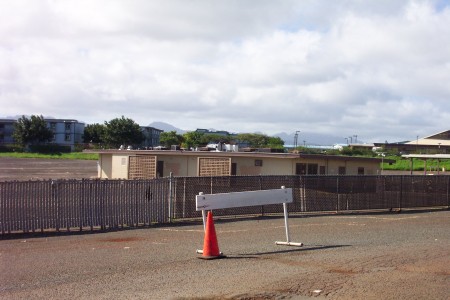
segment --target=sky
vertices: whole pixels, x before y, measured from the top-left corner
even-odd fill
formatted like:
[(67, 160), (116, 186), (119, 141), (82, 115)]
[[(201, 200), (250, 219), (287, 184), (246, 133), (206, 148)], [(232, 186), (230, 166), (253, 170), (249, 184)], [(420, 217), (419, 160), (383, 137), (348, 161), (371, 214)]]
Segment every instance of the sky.
[(410, 140), (450, 129), (450, 1), (345, 0), (339, 1), (311, 0), (226, 0), (141, 0), (0, 0), (0, 117), (28, 115), (75, 119), (89, 124), (100, 123), (124, 116), (143, 126), (160, 120), (182, 129), (211, 128), (237, 133), (256, 132), (272, 135), (282, 132), (292, 134), (296, 131), (331, 135), (344, 138), (355, 135), (363, 142), (392, 142)]

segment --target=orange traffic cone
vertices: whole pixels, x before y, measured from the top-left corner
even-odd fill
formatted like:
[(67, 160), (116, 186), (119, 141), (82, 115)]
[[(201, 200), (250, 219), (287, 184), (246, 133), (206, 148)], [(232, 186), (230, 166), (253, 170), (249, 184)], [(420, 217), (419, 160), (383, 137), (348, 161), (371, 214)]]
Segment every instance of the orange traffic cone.
[(215, 230), (212, 212), (210, 211), (209, 210), (207, 217), (205, 233), (203, 251), (202, 256), (198, 258), (207, 259), (213, 259), (226, 257), (221, 253), (220, 253)]

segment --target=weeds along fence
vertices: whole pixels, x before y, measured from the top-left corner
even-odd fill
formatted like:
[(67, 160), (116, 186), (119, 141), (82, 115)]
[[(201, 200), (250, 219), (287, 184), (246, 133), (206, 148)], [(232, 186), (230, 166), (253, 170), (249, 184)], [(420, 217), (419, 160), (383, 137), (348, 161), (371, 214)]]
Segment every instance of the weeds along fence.
[[(450, 207), (450, 176), (414, 176), (238, 176), (216, 177), (172, 177), (149, 180), (64, 180), (0, 182), (0, 231), (2, 235), (20, 232), (34, 232), (108, 229), (147, 226), (157, 223), (167, 223), (177, 220), (200, 217), (202, 213), (195, 210), (195, 196), (201, 192), (209, 194), (275, 189), (283, 186), (293, 189), (294, 202), (287, 207), (291, 213), (334, 212), (432, 207)], [(215, 216), (256, 215), (282, 213), (282, 207), (278, 205), (257, 206), (227, 209), (215, 211)]]

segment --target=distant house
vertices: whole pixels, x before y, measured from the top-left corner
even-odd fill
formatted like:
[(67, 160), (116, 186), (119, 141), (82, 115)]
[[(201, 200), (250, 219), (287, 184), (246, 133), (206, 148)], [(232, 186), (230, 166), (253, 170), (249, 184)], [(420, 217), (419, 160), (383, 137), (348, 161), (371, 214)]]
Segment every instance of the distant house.
[(367, 151), (372, 151), (375, 146), (374, 144), (362, 144), (352, 143), (347, 146), (352, 150)]
[(393, 151), (405, 153), (413, 153), (436, 154), (446, 154), (450, 153), (450, 130), (440, 132), (432, 135), (421, 138), (417, 137), (417, 139), (412, 141), (395, 143), (374, 143), (375, 147), (380, 147), (387, 151)]
[(325, 175), (377, 175), (380, 170), (381, 158), (372, 158), (326, 155), (259, 152), (218, 152), (214, 151), (134, 150), (102, 150), (89, 152), (99, 153), (99, 170), (98, 177), (105, 179), (148, 179), (158, 177), (165, 177), (171, 174), (175, 176), (219, 176), (242, 175)]

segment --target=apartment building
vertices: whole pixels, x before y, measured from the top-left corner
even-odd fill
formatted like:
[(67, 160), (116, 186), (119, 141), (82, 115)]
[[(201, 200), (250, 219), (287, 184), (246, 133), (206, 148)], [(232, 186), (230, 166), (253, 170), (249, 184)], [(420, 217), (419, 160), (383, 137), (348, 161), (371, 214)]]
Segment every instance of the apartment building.
[(160, 134), (164, 131), (162, 130), (148, 126), (140, 126), (141, 130), (145, 138), (141, 145), (144, 148), (150, 148), (155, 147), (160, 145)]
[[(69, 146), (73, 151), (76, 144), (82, 143), (83, 141), (84, 128), (85, 124), (76, 120), (70, 119), (57, 119), (47, 118), (43, 120), (47, 121), (47, 127), (52, 130), (53, 134), (53, 139), (49, 142), (62, 146)], [(14, 128), (14, 124), (18, 121), (15, 119), (0, 119), (0, 144), (14, 144), (15, 142), (13, 136)]]
[(73, 151), (75, 146), (77, 144), (83, 143), (83, 137), (85, 124), (72, 119), (44, 119), (47, 123), (48, 128), (50, 128), (53, 133), (52, 143), (62, 146), (70, 146)]
[(0, 145), (3, 144), (10, 144), (14, 143), (13, 133), (14, 131), (14, 123), (17, 121), (13, 119), (0, 119)]

